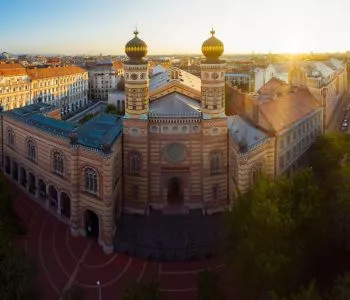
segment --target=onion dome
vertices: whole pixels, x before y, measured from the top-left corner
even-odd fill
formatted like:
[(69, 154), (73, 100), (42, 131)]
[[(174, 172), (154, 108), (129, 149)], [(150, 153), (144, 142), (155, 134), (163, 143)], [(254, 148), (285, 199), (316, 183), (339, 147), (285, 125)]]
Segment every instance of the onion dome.
[(117, 85), (117, 90), (119, 91), (123, 91), (121, 92), (125, 91), (125, 80), (123, 76), (122, 76), (118, 82)]
[(134, 32), (135, 37), (128, 42), (125, 47), (125, 52), (128, 57), (132, 60), (142, 60), (143, 57), (147, 55), (147, 45), (144, 41), (137, 37), (137, 36), (139, 33), (136, 29)]
[(224, 50), (224, 46), (222, 42), (214, 36), (215, 32), (213, 29), (209, 32), (213, 35), (202, 44), (202, 51), (203, 55), (208, 59), (206, 60), (213, 61), (218, 60), (219, 57), (223, 54)]

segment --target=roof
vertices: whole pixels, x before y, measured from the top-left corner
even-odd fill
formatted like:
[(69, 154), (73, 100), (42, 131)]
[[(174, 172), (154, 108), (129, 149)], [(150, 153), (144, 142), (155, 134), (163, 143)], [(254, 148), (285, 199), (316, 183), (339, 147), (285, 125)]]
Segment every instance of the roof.
[(124, 66), (122, 62), (120, 61), (113, 61), (112, 63), (114, 68), (118, 69), (122, 69)]
[(122, 132), (122, 119), (120, 116), (108, 114), (100, 114), (78, 128), (77, 132), (78, 138), (78, 144), (97, 149), (103, 149), (104, 144), (112, 145), (116, 139)]
[[(178, 82), (186, 86), (196, 90), (197, 90), (199, 94), (201, 90), (201, 79), (198, 77), (190, 73), (175, 67), (171, 67), (173, 68), (168, 69), (161, 73), (156, 76), (152, 77), (150, 81), (150, 91), (151, 93), (156, 90), (160, 89), (174, 81)], [(177, 72), (178, 76), (179, 77), (173, 79), (172, 74)]]
[(61, 76), (65, 76), (87, 72), (86, 70), (81, 68), (77, 66), (66, 66), (62, 67), (53, 67), (45, 68), (27, 69), (28, 76), (33, 80), (40, 79), (55, 77)]
[(69, 140), (73, 133), (77, 135), (78, 139), (76, 144), (97, 150), (103, 150), (105, 145), (112, 145), (117, 138), (122, 132), (122, 119), (120, 116), (108, 114), (101, 114), (93, 118), (83, 125), (79, 125), (72, 122), (54, 119), (46, 116), (44, 113), (58, 108), (51, 105), (43, 103), (39, 103), (30, 105), (4, 112), (3, 114), (26, 124), (34, 127), (51, 134), (59, 136)]
[(245, 77), (249, 78), (250, 76), (247, 74), (230, 73), (227, 73), (226, 72), (225, 77)]
[(274, 69), (279, 73), (288, 73), (290, 68), (290, 63), (286, 63), (288, 62), (284, 63), (273, 63), (271, 64)]
[(227, 121), (228, 129), (229, 133), (238, 145), (243, 139), (247, 145), (249, 150), (255, 147), (255, 146), (268, 139), (268, 135), (254, 126), (254, 125), (237, 115), (232, 116), (228, 116)]
[(176, 92), (172, 92), (174, 93), (169, 94), (154, 101), (150, 102), (150, 106), (149, 115), (151, 117), (192, 117), (196, 118), (201, 117), (200, 104), (199, 102), (192, 99), (186, 96)]
[(0, 76), (18, 76), (27, 75), (26, 70), (21, 64), (15, 63), (6, 64), (0, 63)]
[(285, 90), (288, 87), (283, 80), (280, 79), (275, 77), (272, 77), (270, 80), (257, 91), (260, 95), (269, 95), (273, 97), (274, 94), (280, 91), (281, 91), (281, 89)]
[(153, 67), (152, 71), (152, 75), (155, 76), (161, 74), (159, 73), (163, 73), (166, 72), (166, 68), (161, 65), (156, 65), (158, 66)]
[[(308, 90), (307, 88), (293, 88), (293, 90), (286, 90), (280, 89), (274, 96), (274, 98), (270, 97), (269, 101), (263, 101), (258, 104), (259, 113), (263, 114), (262, 115), (276, 132), (281, 131), (290, 126), (294, 123), (297, 122), (309, 114), (320, 108), (319, 104)], [(263, 100), (267, 100), (266, 98)]]

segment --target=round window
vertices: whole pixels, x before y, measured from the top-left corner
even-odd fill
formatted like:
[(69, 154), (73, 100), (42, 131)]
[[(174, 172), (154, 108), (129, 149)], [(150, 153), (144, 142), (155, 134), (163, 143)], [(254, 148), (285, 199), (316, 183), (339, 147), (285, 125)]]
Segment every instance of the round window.
[(174, 163), (178, 163), (185, 159), (186, 155), (186, 147), (182, 144), (177, 143), (173, 143), (173, 144), (168, 145), (165, 150), (165, 153), (168, 160)]

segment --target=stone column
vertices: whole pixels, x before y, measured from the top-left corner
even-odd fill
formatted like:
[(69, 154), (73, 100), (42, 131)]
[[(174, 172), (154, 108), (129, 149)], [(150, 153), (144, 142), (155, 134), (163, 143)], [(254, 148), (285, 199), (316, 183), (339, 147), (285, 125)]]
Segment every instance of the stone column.
[(58, 196), (57, 203), (57, 214), (60, 215), (61, 215), (61, 191), (57, 193), (57, 198)]
[(29, 175), (27, 169), (26, 172), (26, 187), (25, 188), (28, 193), (29, 193)]
[(80, 171), (78, 165), (78, 157), (77, 148), (75, 148), (76, 138), (72, 134), (71, 139), (71, 161), (70, 165), (71, 171), (71, 196), (70, 201), (71, 201), (70, 224), (70, 231), (73, 236), (77, 236), (86, 234), (83, 222), (80, 217), (79, 192), (79, 185)]
[(49, 198), (49, 184), (46, 184), (46, 194), (45, 205), (48, 209), (50, 205)]

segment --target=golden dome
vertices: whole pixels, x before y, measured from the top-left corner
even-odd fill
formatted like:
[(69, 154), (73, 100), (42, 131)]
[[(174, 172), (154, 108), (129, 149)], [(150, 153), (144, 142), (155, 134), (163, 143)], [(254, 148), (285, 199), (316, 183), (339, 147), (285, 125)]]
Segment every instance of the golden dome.
[(135, 37), (128, 42), (125, 46), (125, 52), (128, 57), (132, 60), (140, 60), (147, 55), (147, 45), (144, 41), (137, 37), (137, 36), (139, 33), (136, 29), (134, 32)]
[(223, 54), (224, 50), (224, 46), (222, 42), (214, 36), (215, 32), (213, 29), (209, 32), (213, 35), (202, 44), (202, 51), (203, 55), (208, 59), (206, 60), (213, 61), (218, 60), (219, 57)]

